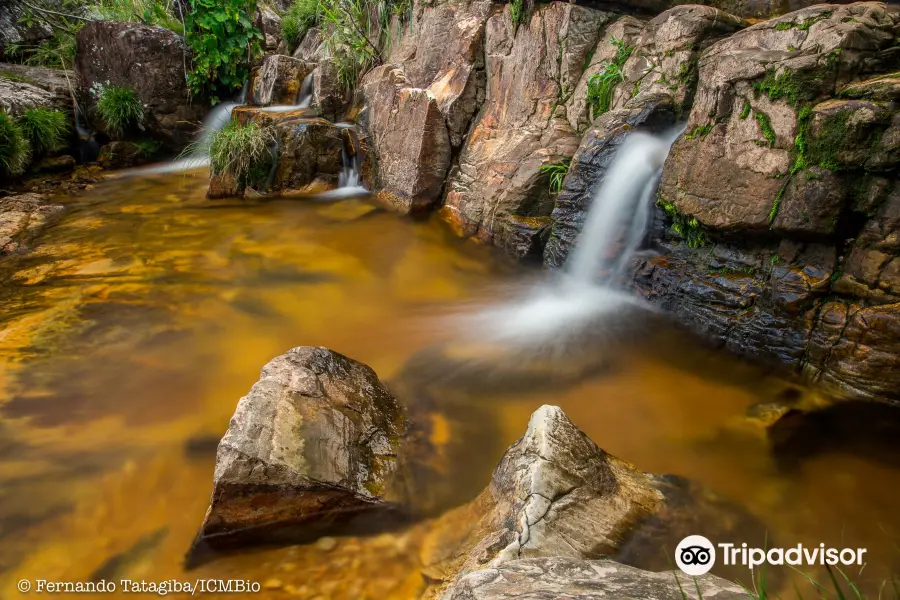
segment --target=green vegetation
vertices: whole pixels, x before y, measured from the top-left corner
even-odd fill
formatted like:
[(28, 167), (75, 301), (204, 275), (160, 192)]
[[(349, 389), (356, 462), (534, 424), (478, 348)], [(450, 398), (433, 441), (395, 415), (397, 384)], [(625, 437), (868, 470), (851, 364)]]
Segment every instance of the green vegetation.
[(287, 12), (282, 18), (282, 35), (289, 48), (292, 49), (297, 46), (307, 31), (318, 23), (321, 15), (319, 0), (295, 0)]
[(767, 218), (770, 225), (772, 224), (777, 216), (783, 196), (790, 181), (789, 178), (780, 188), (778, 193), (775, 198)]
[(804, 31), (808, 31), (812, 25), (831, 16), (831, 12), (827, 12), (806, 19), (799, 23), (795, 23), (791, 21), (780, 22), (776, 24), (775, 30), (782, 31), (790, 30), (795, 28)]
[(685, 139), (692, 139), (701, 138), (705, 136), (712, 130), (713, 126), (712, 124), (706, 124), (704, 125), (696, 126), (690, 133), (685, 136)]
[(786, 69), (778, 75), (774, 70), (769, 70), (763, 79), (754, 83), (753, 88), (757, 94), (763, 93), (773, 100), (786, 99), (792, 106), (797, 107), (801, 104), (812, 100), (818, 95), (819, 85), (813, 80), (821, 80), (825, 76), (820, 72), (810, 75), (799, 75)]
[(841, 165), (837, 158), (837, 153), (845, 144), (847, 122), (851, 114), (852, 110), (843, 110), (825, 117), (818, 128), (818, 133), (813, 140), (808, 141), (804, 159), (807, 165), (811, 166), (816, 164), (826, 169), (834, 171), (841, 169)]
[(745, 101), (741, 112), (739, 116), (740, 119), (746, 119), (749, 115), (751, 111), (751, 106), (749, 102)]
[(806, 157), (809, 122), (811, 115), (811, 106), (805, 106), (798, 112), (798, 132), (795, 138), (793, 151), (794, 157), (794, 161), (790, 173), (792, 175), (807, 167)]
[(727, 276), (730, 275), (755, 275), (758, 270), (754, 267), (750, 266), (736, 267), (731, 267), (725, 266), (716, 270), (715, 272), (721, 275)]
[(271, 160), (269, 147), (274, 141), (274, 135), (271, 129), (258, 127), (254, 122), (244, 126), (236, 122), (231, 122), (221, 130), (213, 134), (209, 150), (211, 167), (215, 174), (229, 173), (242, 186), (260, 177), (266, 170)]
[(524, 3), (524, 0), (512, 0), (510, 3), (510, 15), (515, 29), (517, 30), (519, 25), (525, 22), (527, 18), (527, 10)]
[(776, 139), (776, 135), (772, 127), (770, 119), (766, 114), (760, 111), (756, 111), (754, 114), (755, 121), (756, 120), (769, 147), (774, 147)]
[(591, 113), (589, 117), (593, 119), (609, 110), (612, 100), (613, 93), (616, 85), (625, 79), (622, 68), (633, 51), (633, 46), (629, 46), (623, 41), (611, 36), (611, 42), (616, 48), (616, 55), (612, 61), (601, 63), (603, 70), (591, 76), (588, 81), (587, 96), (586, 101)]
[(26, 135), (22, 129), (11, 116), (0, 110), (0, 173), (7, 175), (17, 175), (23, 172), (30, 159), (30, 149)]
[(183, 35), (184, 29), (175, 0), (99, 0), (91, 12), (99, 19), (123, 22), (130, 22), (161, 26)]
[(148, 139), (135, 142), (135, 146), (137, 146), (146, 157), (155, 157), (162, 149), (163, 143), (157, 140)]
[(663, 199), (659, 198), (656, 204), (663, 209), (672, 221), (672, 229), (682, 237), (691, 248), (699, 248), (709, 244), (709, 239), (699, 222), (695, 217), (691, 217), (684, 215), (678, 211), (674, 204)]
[(67, 145), (67, 137), (70, 131), (70, 127), (66, 114), (58, 110), (43, 108), (34, 108), (26, 111), (19, 120), (20, 126), (35, 152), (44, 153), (61, 149)]
[(548, 164), (540, 167), (539, 172), (545, 174), (549, 174), (549, 188), (551, 193), (557, 194), (562, 190), (562, 186), (564, 179), (570, 168), (571, 162), (571, 158), (567, 158), (557, 163)]
[(260, 41), (263, 37), (262, 33), (254, 27), (253, 18), (257, 8), (257, 0), (190, 0), (191, 9), (186, 16), (186, 42), (193, 52), (193, 69), (188, 75), (188, 81), (194, 96), (208, 95), (213, 104), (218, 102), (218, 94), (230, 95), (242, 87), (249, 74), (249, 61), (260, 53)]
[(120, 135), (132, 127), (139, 125), (143, 119), (143, 106), (138, 96), (132, 89), (111, 86), (102, 88), (97, 99), (97, 111), (111, 132)]

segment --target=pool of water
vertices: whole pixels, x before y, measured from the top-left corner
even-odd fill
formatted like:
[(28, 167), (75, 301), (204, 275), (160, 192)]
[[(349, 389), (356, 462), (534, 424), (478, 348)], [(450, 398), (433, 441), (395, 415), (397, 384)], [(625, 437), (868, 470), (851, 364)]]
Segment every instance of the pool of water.
[[(77, 198), (63, 200), (70, 210), (30, 254), (0, 261), (0, 491), (0, 597), (12, 598), (18, 579), (79, 580), (234, 578), (261, 582), (270, 598), (416, 598), (425, 585), (419, 566), (428, 523), (368, 537), (326, 538), (310, 545), (256, 549), (225, 555), (187, 572), (183, 560), (208, 505), (216, 445), (236, 405), (268, 360), (296, 345), (323, 345), (370, 365), (385, 382), (398, 378), (431, 350), (478, 339), (477, 323), (466, 316), (504, 301), (544, 275), (510, 263), (488, 248), (455, 238), (436, 220), (413, 221), (379, 210), (359, 198), (324, 203), (300, 198), (247, 202), (207, 202), (204, 172), (111, 179)], [(815, 399), (816, 394), (770, 372), (705, 348), (675, 330), (642, 331), (639, 318), (630, 317), (603, 341), (602, 361), (575, 377), (555, 379), (554, 364), (537, 377), (548, 385), (515, 385), (517, 376), (494, 379), (482, 389), (468, 381), (437, 402), (447, 421), (434, 431), (462, 453), (438, 485), (449, 505), (472, 497), (485, 486), (503, 449), (523, 434), (530, 413), (542, 404), (557, 404), (601, 447), (651, 473), (674, 473), (693, 478), (752, 512), (782, 546), (803, 544), (866, 547), (870, 561), (862, 573), (847, 573), (875, 596), (898, 565), (900, 469), (884, 456), (850, 450), (813, 452), (788, 473), (777, 466), (762, 428), (745, 417), (748, 407), (792, 395)]]

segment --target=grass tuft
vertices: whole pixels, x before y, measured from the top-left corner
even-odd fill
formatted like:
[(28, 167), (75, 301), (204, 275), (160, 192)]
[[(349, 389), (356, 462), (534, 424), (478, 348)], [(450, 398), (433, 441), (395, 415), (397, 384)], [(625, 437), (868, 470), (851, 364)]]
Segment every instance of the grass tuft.
[(563, 182), (570, 168), (572, 158), (568, 158), (556, 163), (544, 165), (539, 169), (539, 173), (549, 174), (549, 188), (551, 193), (559, 194), (562, 189)]
[(603, 70), (591, 76), (588, 81), (587, 96), (586, 101), (591, 113), (590, 118), (594, 119), (598, 116), (608, 111), (611, 105), (616, 85), (625, 79), (622, 68), (634, 49), (623, 41), (611, 36), (611, 41), (618, 51), (612, 62), (603, 63)]
[(98, 97), (97, 110), (112, 133), (121, 134), (130, 128), (139, 125), (143, 118), (143, 106), (137, 94), (132, 89), (111, 86), (103, 88)]
[(31, 150), (25, 133), (20, 126), (11, 116), (4, 112), (0, 111), (0, 172), (5, 175), (19, 175), (24, 171), (30, 159)]
[(282, 34), (285, 41), (290, 49), (295, 48), (309, 29), (313, 27), (319, 22), (321, 15), (319, 0), (295, 0), (286, 13), (282, 18)]
[(66, 114), (61, 111), (39, 107), (27, 110), (19, 120), (20, 125), (35, 152), (42, 153), (56, 151), (66, 147), (70, 127)]
[(254, 123), (243, 125), (235, 122), (231, 122), (221, 130), (213, 134), (209, 147), (210, 161), (213, 172), (217, 174), (226, 173), (234, 176), (239, 185), (245, 185), (262, 171), (271, 159), (269, 147), (274, 142), (274, 134), (270, 128), (262, 128)]
[(515, 29), (517, 30), (519, 26), (527, 20), (527, 10), (523, 0), (512, 0), (510, 3), (510, 15)]

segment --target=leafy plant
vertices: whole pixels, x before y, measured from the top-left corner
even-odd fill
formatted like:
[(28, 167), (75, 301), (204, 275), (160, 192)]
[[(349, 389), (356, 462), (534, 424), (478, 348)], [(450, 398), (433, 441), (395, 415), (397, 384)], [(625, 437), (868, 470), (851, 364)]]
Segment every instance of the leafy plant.
[(609, 110), (612, 100), (614, 90), (616, 85), (625, 79), (622, 68), (633, 51), (633, 46), (629, 46), (623, 41), (611, 36), (611, 41), (617, 49), (616, 55), (612, 61), (601, 63), (603, 70), (592, 75), (588, 80), (587, 95), (586, 102), (591, 111), (591, 118), (593, 119)]
[(549, 188), (551, 193), (558, 194), (562, 189), (563, 182), (570, 168), (571, 162), (571, 158), (567, 158), (557, 163), (548, 164), (540, 167), (539, 172), (545, 174), (549, 174)]
[(110, 86), (102, 88), (98, 95), (97, 110), (111, 132), (117, 134), (121, 134), (131, 127), (140, 125), (143, 119), (143, 106), (140, 99), (132, 89)]
[(27, 110), (22, 116), (19, 121), (21, 128), (36, 152), (44, 153), (61, 149), (67, 145), (67, 137), (70, 131), (70, 126), (66, 114), (61, 111), (39, 107)]
[(257, 177), (271, 159), (269, 147), (274, 141), (274, 134), (270, 128), (261, 127), (254, 123), (243, 125), (232, 121), (222, 129), (212, 135), (209, 148), (210, 162), (213, 172), (217, 174), (227, 173), (233, 176), (240, 185), (246, 185), (248, 181)]
[(30, 159), (30, 149), (26, 135), (22, 129), (11, 116), (0, 110), (0, 172), (6, 175), (17, 175), (23, 172)]
[(282, 18), (282, 35), (289, 48), (294, 48), (301, 40), (307, 31), (318, 23), (321, 15), (319, 4), (319, 0), (295, 0), (286, 13)]
[(40, 24), (49, 25), (54, 33), (49, 39), (39, 44), (8, 44), (5, 49), (5, 54), (28, 64), (56, 68), (73, 68), (75, 53), (75, 35), (90, 18), (80, 13), (84, 13), (80, 2), (69, 0), (52, 3), (47, 0), (32, 0), (26, 3), (18, 2), (22, 13), (18, 23), (27, 28)]
[(356, 87), (361, 76), (370, 68), (383, 61), (382, 48), (388, 47), (390, 43), (389, 29), (391, 12), (390, 5), (377, 3), (370, 5), (364, 0), (321, 0), (320, 5), (323, 17), (331, 26), (332, 34), (326, 42), (336, 64), (339, 78), (345, 89), (349, 91)]
[(257, 6), (256, 0), (190, 0), (191, 10), (186, 16), (186, 41), (193, 53), (193, 69), (188, 75), (188, 81), (194, 96), (208, 95), (213, 103), (218, 102), (218, 94), (230, 94), (242, 87), (249, 74), (248, 64), (251, 58), (259, 54), (263, 34), (254, 27), (253, 19)]

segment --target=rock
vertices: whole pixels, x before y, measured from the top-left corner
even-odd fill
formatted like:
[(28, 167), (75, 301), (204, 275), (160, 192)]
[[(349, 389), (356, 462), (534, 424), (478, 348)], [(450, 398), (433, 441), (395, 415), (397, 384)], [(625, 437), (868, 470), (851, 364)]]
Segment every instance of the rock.
[(98, 162), (106, 169), (120, 169), (134, 167), (149, 161), (149, 157), (145, 151), (135, 143), (122, 141), (113, 141), (101, 147), (98, 158)]
[(281, 25), (281, 18), (278, 13), (263, 5), (257, 13), (256, 27), (264, 33), (264, 50), (271, 53), (276, 51), (282, 41)]
[(676, 110), (671, 96), (664, 94), (652, 101), (648, 93), (643, 97), (644, 105), (636, 109), (619, 109), (601, 115), (586, 132), (572, 160), (561, 191), (556, 200), (552, 215), (552, 227), (543, 256), (545, 264), (555, 267), (563, 266), (582, 229), (585, 216), (592, 203), (597, 189), (602, 183), (605, 173), (621, 144), (631, 131), (661, 132), (672, 127), (676, 120)]
[(62, 206), (48, 203), (46, 197), (36, 193), (29, 193), (19, 195), (0, 198), (0, 256), (27, 249), (32, 240), (63, 210)]
[[(143, 126), (152, 135), (174, 149), (180, 149), (190, 141), (198, 128), (206, 108), (198, 102), (191, 102), (185, 77), (185, 65), (191, 62), (190, 52), (179, 35), (171, 31), (157, 26), (101, 21), (93, 21), (85, 25), (77, 34), (76, 69), (84, 96), (94, 95), (104, 86), (118, 86), (133, 89), (144, 104), (145, 112)], [(105, 124), (95, 117), (92, 122), (96, 130), (105, 130)]]
[(314, 71), (315, 64), (287, 56), (279, 55), (268, 55), (263, 61), (260, 67), (255, 68), (251, 73), (248, 97), (249, 104), (257, 106), (284, 105), (292, 105), (297, 104), (303, 80)]
[(666, 558), (665, 549), (674, 549), (687, 534), (701, 534), (717, 540), (750, 540), (764, 544), (766, 527), (740, 508), (714, 496), (710, 491), (679, 477), (648, 475), (603, 451), (571, 422), (559, 407), (543, 406), (533, 413), (525, 435), (508, 449), (495, 470), (490, 485), (472, 502), (449, 512), (435, 521), (430, 538), (423, 543), (421, 557), (425, 577), (434, 583), (425, 597), (438, 597), (443, 590), (446, 598), (485, 569), (503, 569), (522, 560), (545, 558), (576, 561), (606, 557), (656, 569)]
[(321, 59), (324, 41), (324, 34), (323, 30), (317, 27), (313, 27), (306, 32), (303, 39), (292, 54), (293, 58), (309, 62), (316, 62)]
[[(36, 45), (51, 38), (53, 34), (53, 29), (49, 23), (41, 19), (24, 20), (27, 15), (27, 7), (16, 0), (11, 0), (0, 5), (0, 58), (14, 58), (6, 55), (7, 46), (14, 45)], [(61, 8), (58, 2), (49, 2), (50, 6), (54, 4)]]
[(451, 144), (444, 118), (434, 97), (424, 89), (409, 87), (401, 69), (390, 65), (382, 65), (372, 70), (364, 77), (362, 85), (368, 107), (365, 125), (370, 144), (377, 158), (376, 183), (384, 192), (380, 197), (385, 199), (397, 210), (404, 213), (419, 212), (433, 205), (439, 197), (451, 159)]
[(798, 172), (804, 165), (798, 164), (794, 146), (801, 125), (799, 117), (801, 107), (834, 94), (841, 87), (881, 66), (880, 50), (891, 46), (898, 18), (886, 12), (883, 4), (860, 3), (846, 6), (815, 6), (749, 27), (710, 47), (701, 58), (697, 96), (688, 123), (688, 135), (676, 142), (663, 176), (661, 195), (683, 213), (698, 220), (702, 225), (724, 231), (766, 230), (777, 214), (787, 177)]
[(549, 217), (553, 207), (546, 175), (540, 172), (541, 167), (572, 156), (578, 146), (578, 137), (566, 118), (565, 90), (575, 88), (591, 51), (597, 44), (601, 28), (610, 18), (611, 14), (570, 4), (554, 3), (536, 6), (529, 22), (516, 28), (511, 19), (508, 8), (488, 18), (485, 37), (486, 73), (486, 101), (460, 154), (459, 165), (450, 175), (442, 215), (460, 235), (477, 237), (486, 242), (499, 244), (517, 237), (504, 231), (515, 226), (514, 221), (524, 217), (534, 218)]
[(390, 487), (397, 470), (397, 458), (406, 428), (405, 412), (369, 367), (322, 347), (297, 347), (264, 366), (260, 379), (240, 402), (217, 452), (213, 497), (196, 542), (217, 546), (256, 541), (308, 538), (313, 531), (367, 512), (382, 517), (393, 508)]
[(547, 557), (515, 560), (496, 567), (472, 572), (464, 577), (442, 597), (446, 600), (547, 600), (564, 598), (568, 600), (646, 600), (679, 600), (692, 599), (739, 600), (747, 597), (742, 587), (710, 574), (693, 578), (676, 571), (662, 572), (650, 572), (623, 565), (610, 560), (583, 560), (561, 557)]
[(48, 157), (43, 159), (34, 166), (34, 170), (38, 172), (51, 173), (57, 173), (71, 171), (76, 167), (76, 161), (74, 157), (69, 155), (60, 155), (62, 156)]
[(348, 93), (339, 78), (337, 62), (332, 58), (326, 58), (319, 62), (313, 73), (312, 89), (313, 93), (312, 105), (322, 117), (333, 122), (339, 122), (349, 104)]
[(0, 77), (0, 110), (17, 116), (32, 108), (50, 108), (64, 111), (67, 114), (71, 114), (71, 97), (67, 104), (63, 98), (52, 92), (32, 84), (19, 81), (12, 81)]

